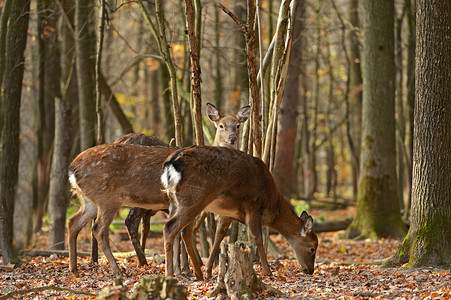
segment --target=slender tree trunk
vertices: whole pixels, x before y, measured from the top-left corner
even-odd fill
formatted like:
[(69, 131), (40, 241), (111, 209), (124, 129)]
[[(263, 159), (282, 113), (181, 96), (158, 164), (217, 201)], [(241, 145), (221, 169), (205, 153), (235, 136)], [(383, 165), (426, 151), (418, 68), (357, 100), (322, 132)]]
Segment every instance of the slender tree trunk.
[[(63, 23), (61, 30), (61, 37), (62, 62), (61, 79), (59, 82), (62, 92), (60, 97), (55, 97), (55, 131), (54, 150), (50, 177), (49, 198), (49, 206), (48, 211), (50, 220), (49, 223), (50, 230), (49, 235), (49, 240), (50, 246), (54, 249), (64, 249), (66, 211), (69, 204), (69, 186), (67, 178), (67, 174), (72, 143), (71, 134), (72, 119), (71, 106), (71, 92), (75, 84), (73, 75), (75, 71), (74, 48), (74, 40), (67, 23)], [(62, 3), (65, 13), (70, 12), (75, 7), (67, 0)], [(74, 18), (70, 18), (71, 25)]]
[(301, 67), (302, 65), (302, 37), (304, 10), (303, 6), (304, 2), (300, 1), (297, 8), (296, 21), (294, 27), (292, 50), (285, 87), (284, 98), (281, 105), (279, 120), (279, 130), (277, 138), (277, 149), (273, 174), (278, 187), (282, 194), (289, 197), (294, 190), (293, 185), (295, 153), (296, 131), (297, 133), (298, 100), (300, 97), (300, 77), (302, 73)]
[(412, 168), (413, 146), (414, 118), (415, 88), (415, 30), (416, 26), (415, 17), (415, 1), (411, 0), (406, 0), (407, 19), (408, 23), (407, 60), (407, 70), (406, 74), (407, 78), (407, 85), (406, 89), (407, 99), (407, 121), (408, 125), (407, 136), (407, 175), (406, 184), (407, 182), (408, 197), (406, 205), (404, 217), (407, 219), (410, 214), (412, 182)]
[(364, 39), (363, 100), (363, 126), (360, 168), (361, 173), (359, 185), (357, 210), (355, 218), (346, 231), (347, 237), (366, 237), (375, 239), (384, 236), (404, 237), (405, 227), (401, 219), (398, 196), (396, 170), (395, 131), (394, 106), (395, 71), (394, 64), (394, 2), (387, 0), (380, 1), (365, 1), (364, 26), (365, 35)]
[(92, 34), (92, 16), (93, 10), (92, 1), (88, 0), (75, 0), (75, 32), (76, 38), (75, 42), (77, 79), (79, 95), (80, 141), (80, 150), (84, 150), (93, 146), (96, 144), (95, 128), (96, 112), (95, 108), (94, 63), (93, 56), (94, 58), (95, 41)]
[(451, 190), (450, 186), (451, 178), (451, 97), (451, 51), (451, 19), (449, 15), (451, 8), (451, 1), (440, 1), (432, 2), (423, 0), (417, 2), (416, 57), (415, 84), (416, 88), (413, 156), (412, 201), (412, 212), (411, 225), (407, 235), (395, 254), (390, 259), (387, 265), (398, 265), (407, 263), (412, 267), (435, 266), (449, 267), (451, 263)]
[(216, 8), (214, 12), (215, 16), (215, 55), (215, 75), (216, 73), (215, 80), (215, 104), (217, 108), (221, 111), (222, 110), (223, 86), (222, 70), (221, 63), (221, 57), (222, 57), (220, 45), (220, 41), (221, 27), (219, 15), (220, 15), (220, 10)]
[(396, 137), (396, 141), (397, 165), (398, 195), (401, 211), (404, 207), (404, 199), (403, 195), (404, 189), (404, 158), (405, 124), (403, 102), (403, 74), (404, 70), (403, 65), (402, 31), (402, 26), (404, 18), (404, 7), (400, 17), (396, 19), (395, 28), (395, 49), (396, 81), (396, 122), (397, 126)]
[(38, 30), (39, 52), (39, 81), (39, 112), (38, 141), (38, 199), (35, 209), (35, 215), (34, 232), (40, 232), (42, 225), (42, 219), (46, 210), (47, 205), (50, 179), (50, 170), (52, 158), (52, 150), (54, 138), (55, 124), (55, 97), (60, 97), (60, 89), (59, 85), (60, 75), (60, 65), (57, 28), (58, 14), (56, 4), (48, 0), (38, 0)]
[[(230, 111), (237, 111), (243, 106), (249, 104), (249, 85), (247, 69), (247, 65), (245, 47), (245, 40), (243, 35), (241, 31), (233, 29), (234, 35), (234, 41), (236, 50), (232, 50), (233, 52), (233, 59), (235, 63), (232, 73), (232, 84), (234, 92), (240, 96), (238, 97), (233, 97), (229, 106)], [(236, 2), (234, 9), (236, 13), (237, 18), (241, 20), (245, 19), (246, 9), (244, 2)], [(244, 126), (249, 126), (250, 122), (246, 122)], [(244, 143), (240, 144), (244, 146)]]
[(319, 94), (320, 90), (319, 83), (320, 78), (319, 74), (321, 46), (321, 21), (320, 23), (322, 6), (322, 0), (318, 0), (316, 10), (315, 39), (314, 70), (314, 78), (312, 96), (311, 128), (312, 128), (308, 143), (309, 150), (308, 155), (305, 159), (306, 164), (305, 165), (306, 169), (304, 173), (305, 177), (304, 181), (305, 185), (305, 197), (312, 198), (317, 190), (317, 173), (315, 168), (316, 166), (316, 148), (315, 146), (317, 137), (318, 121), (318, 116)]
[(15, 0), (12, 5), (11, 10), (10, 20), (7, 37), (5, 73), (9, 75), (5, 77), (4, 86), (4, 99), (3, 108), (5, 112), (1, 138), (0, 179), (0, 243), (2, 254), (3, 264), (13, 263), (17, 263), (19, 259), (12, 244), (13, 232), (12, 233), (13, 223), (15, 189), (17, 182), (18, 174), (19, 152), (19, 131), (20, 109), (23, 76), (24, 70), (24, 53), (27, 41), (27, 32), (29, 20), (30, 0)]
[[(13, 0), (5, 0), (2, 13), (1, 12), (0, 35), (0, 90), (3, 85), (3, 81), (6, 61), (6, 57), (5, 53), (6, 45), (7, 33), (8, 21), (10, 16), (11, 8)], [(3, 96), (0, 92), (0, 132), (1, 132), (3, 124), (2, 101)]]
[(352, 156), (353, 180), (353, 185), (354, 197), (357, 198), (358, 183), (360, 170), (359, 169), (362, 123), (362, 83), (360, 50), (359, 47), (360, 44), (357, 33), (359, 29), (359, 17), (358, 0), (349, 0), (349, 22), (352, 27), (348, 34), (349, 46), (349, 51), (350, 65), (349, 76), (350, 100), (350, 131), (351, 133), (349, 142)]
[(186, 30), (188, 37), (190, 53), (191, 62), (192, 78), (192, 83), (191, 90), (192, 88), (193, 106), (193, 112), (195, 140), (197, 145), (204, 145), (204, 141), (202, 127), (202, 116), (201, 107), (202, 103), (201, 94), (201, 70), (199, 58), (200, 55), (199, 38), (196, 34), (194, 25), (195, 14), (192, 0), (185, 0)]

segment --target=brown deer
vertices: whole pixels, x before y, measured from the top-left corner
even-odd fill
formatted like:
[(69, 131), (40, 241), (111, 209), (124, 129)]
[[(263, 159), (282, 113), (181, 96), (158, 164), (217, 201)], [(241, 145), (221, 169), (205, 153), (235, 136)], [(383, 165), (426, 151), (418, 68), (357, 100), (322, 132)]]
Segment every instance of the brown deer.
[[(210, 120), (215, 124), (216, 132), (213, 146), (219, 146), (232, 148), (236, 148), (241, 124), (248, 120), (250, 113), (250, 106), (248, 105), (241, 108), (235, 116), (230, 115), (222, 116), (217, 108), (212, 103), (206, 103), (206, 113)], [(157, 211), (153, 210), (149, 210), (138, 208), (131, 208), (125, 222), (126, 227), (138, 258), (138, 265), (147, 265), (147, 263), (144, 252), (146, 239), (149, 232), (150, 217), (154, 215)], [(114, 142), (121, 144), (133, 144), (149, 146), (165, 146), (170, 147), (166, 143), (155, 137), (142, 134), (135, 134), (131, 133), (124, 136)], [(141, 219), (143, 223), (141, 237), (141, 246), (139, 243), (139, 237), (138, 230)], [(176, 264), (176, 274), (181, 272), (178, 269), (178, 264)]]
[[(166, 146), (152, 146), (130, 145), (134, 140), (145, 145), (145, 137), (133, 135), (122, 138), (117, 144), (102, 145), (91, 148), (78, 155), (69, 167), (69, 176), (73, 191), (81, 199), (81, 209), (68, 221), (69, 241), (70, 271), (77, 277), (77, 247), (76, 242), (79, 232), (87, 223), (96, 218), (92, 230), (113, 271), (117, 274), (121, 273), (108, 244), (108, 228), (119, 209), (122, 205), (154, 210), (163, 210), (168, 209), (168, 198), (161, 190), (160, 176), (163, 163), (169, 154), (173, 152), (174, 148)], [(234, 122), (236, 136), (226, 143), (235, 144), (238, 133), (239, 124), (247, 120), (249, 116), (249, 106), (245, 106), (238, 112)], [(207, 105), (216, 117), (214, 117), (220, 129), (227, 129), (227, 123), (221, 123), (221, 119), (229, 117), (221, 117), (219, 112), (214, 113), (214, 105)], [(133, 243), (136, 250), (139, 245), (137, 240)], [(223, 131), (217, 129), (217, 133)]]
[[(201, 280), (202, 274), (199, 263), (194, 258), (194, 251), (191, 244), (193, 221), (202, 211), (212, 212), (229, 219), (224, 219), (227, 226), (221, 225), (222, 229), (227, 228), (232, 218), (247, 225), (255, 241), (262, 264), (263, 274), (270, 275), (271, 271), (264, 251), (262, 237), (262, 226), (268, 226), (281, 233), (289, 242), (292, 246), (303, 271), (308, 274), (313, 274), (314, 268), (315, 256), (318, 244), (318, 238), (312, 230), (313, 224), (313, 218), (304, 212), (299, 218), (294, 212), (279, 192), (267, 167), (261, 160), (237, 150), (221, 147), (195, 146), (179, 150), (172, 154), (164, 164), (161, 179), (163, 185), (170, 198), (170, 207), (174, 210), (174, 214), (164, 226), (164, 232), (166, 263), (166, 275), (173, 275), (172, 254), (173, 241), (178, 232), (182, 231), (182, 236), (192, 261), (196, 278)], [(225, 230), (218, 234), (215, 242), (222, 239), (225, 234)]]

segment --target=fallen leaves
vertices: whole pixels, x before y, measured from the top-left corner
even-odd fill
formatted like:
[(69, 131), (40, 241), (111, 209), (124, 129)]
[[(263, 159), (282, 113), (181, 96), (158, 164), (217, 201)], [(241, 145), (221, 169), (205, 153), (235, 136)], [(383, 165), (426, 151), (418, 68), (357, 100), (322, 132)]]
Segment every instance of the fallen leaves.
[[(272, 276), (262, 277), (260, 264), (255, 263), (254, 268), (259, 276), (267, 284), (282, 291), (283, 295), (276, 295), (266, 292), (257, 294), (256, 299), (296, 299), (301, 298), (312, 299), (317, 298), (326, 299), (386, 299), (390, 298), (403, 299), (451, 299), (451, 271), (431, 269), (414, 270), (401, 268), (381, 269), (379, 265), (372, 264), (390, 256), (397, 248), (399, 241), (387, 239), (376, 242), (366, 241), (353, 241), (337, 239), (333, 233), (322, 233), (319, 237), (321, 243), (318, 248), (316, 269), (313, 275), (303, 274), (286, 240), (277, 236), (271, 237), (282, 251), (285, 259), (269, 261), (273, 272)], [(69, 258), (53, 255), (48, 257), (21, 257), (24, 263), (13, 269), (0, 271), (0, 296), (15, 290), (37, 288), (49, 285), (54, 285), (62, 290), (48, 290), (19, 295), (14, 299), (93, 299), (93, 297), (70, 292), (68, 289), (97, 294), (103, 287), (113, 285), (114, 277), (105, 259), (101, 257), (98, 264), (91, 263), (89, 258), (77, 258), (81, 277), (75, 278), (70, 274), (68, 266)], [(146, 276), (164, 275), (164, 263), (151, 256), (148, 260), (149, 266), (137, 267), (137, 259), (133, 257), (117, 257), (118, 264), (125, 274), (122, 282), (127, 288), (130, 296), (136, 283)], [(194, 277), (178, 277), (179, 283), (188, 287), (188, 299), (206, 299), (215, 286), (217, 267), (215, 267), (212, 281), (194, 281)], [(162, 254), (163, 242), (159, 239), (149, 239), (148, 247)], [(131, 249), (131, 244), (127, 241), (116, 245), (122, 251)], [(80, 243), (80, 249), (89, 250), (89, 244)]]

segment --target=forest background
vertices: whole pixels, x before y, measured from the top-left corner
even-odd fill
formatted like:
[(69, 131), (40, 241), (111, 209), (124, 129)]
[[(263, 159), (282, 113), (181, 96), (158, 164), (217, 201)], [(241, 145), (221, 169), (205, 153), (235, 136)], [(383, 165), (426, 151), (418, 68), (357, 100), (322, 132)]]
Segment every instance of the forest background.
[[(261, 1), (254, 5), (258, 18), (249, 19), (250, 1), (224, 1), (222, 10), (214, 1), (194, 1), (192, 16), (185, 11), (186, 1), (147, 2), (68, 0), (16, 1), (1, 1), (2, 22), (1, 26), (2, 114), (2, 214), (3, 242), (13, 242), (16, 249), (33, 247), (33, 236), (44, 230), (49, 232), (49, 248), (63, 249), (65, 216), (72, 215), (78, 202), (71, 203), (66, 177), (68, 163), (81, 151), (98, 143), (111, 142), (128, 132), (139, 132), (158, 136), (168, 143), (175, 136), (177, 145), (203, 144), (204, 131), (206, 144), (211, 144), (214, 130), (206, 117), (200, 120), (198, 111), (205, 111), (205, 104), (210, 101), (222, 112), (233, 114), (242, 106), (252, 103), (252, 117), (243, 130), (241, 149), (263, 158), (270, 168), (281, 192), (298, 208), (357, 206), (356, 217), (345, 233), (348, 238), (404, 237), (411, 222), (412, 198), (417, 197), (419, 203), (434, 203), (429, 197), (442, 193), (436, 200), (443, 209), (436, 219), (443, 231), (426, 233), (443, 237), (434, 255), (439, 258), (432, 264), (449, 265), (449, 229), (450, 203), (449, 173), (439, 171), (434, 180), (446, 183), (430, 195), (421, 197), (421, 191), (413, 192), (415, 156), (427, 157), (422, 147), (414, 148), (414, 109), (423, 100), (418, 78), (423, 57), (415, 51), (421, 47), (421, 28), (429, 28), (431, 11), (446, 15), (446, 4), (429, 7), (411, 0), (385, 1), (373, 5), (352, 0), (284, 1)], [(430, 41), (425, 51), (430, 50), (441, 63), (439, 72), (423, 63), (423, 69), (432, 72), (440, 92), (428, 97), (440, 105), (443, 113), (436, 132), (443, 132), (435, 147), (443, 160), (437, 162), (441, 170), (450, 163), (450, 95), (446, 73), (449, 69), (449, 50), (434, 51), (435, 44)], [(24, 55), (7, 41), (20, 36), (20, 30), (26, 33), (23, 43)], [(444, 20), (437, 34), (449, 46), (449, 28)], [(18, 155), (17, 186), (13, 160), (3, 150), (9, 146)], [(400, 251), (400, 259), (393, 258), (393, 264), (409, 262)], [(11, 181), (13, 185), (13, 203), (7, 200)], [(23, 69), (23, 80), (15, 76), (19, 64)], [(7, 139), (20, 129), (16, 144)], [(19, 123), (16, 129), (11, 130), (9, 118)], [(8, 94), (13, 80), (21, 84)], [(14, 236), (7, 236), (5, 228), (10, 225)], [(418, 16), (426, 16), (424, 20), (418, 25)], [(13, 20), (24, 26), (13, 26)]]

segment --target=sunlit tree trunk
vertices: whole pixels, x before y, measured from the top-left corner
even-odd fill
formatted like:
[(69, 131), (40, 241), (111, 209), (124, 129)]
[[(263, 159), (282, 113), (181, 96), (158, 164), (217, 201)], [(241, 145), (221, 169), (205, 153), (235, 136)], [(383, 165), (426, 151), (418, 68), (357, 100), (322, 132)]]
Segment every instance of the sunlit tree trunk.
[(451, 46), (451, 19), (449, 15), (451, 8), (451, 2), (447, 1), (432, 2), (425, 0), (417, 1), (416, 58), (415, 82), (416, 90), (414, 120), (414, 129), (412, 195), (412, 213), (410, 229), (403, 242), (386, 265), (397, 265), (408, 263), (411, 267), (434, 266), (444, 266), (448, 267), (451, 263), (451, 191), (450, 187), (451, 177), (451, 97), (451, 54), (449, 50)]
[(364, 37), (363, 66), (363, 110), (362, 121), (363, 125), (360, 167), (360, 176), (356, 217), (346, 231), (346, 235), (351, 238), (358, 237), (378, 238), (384, 236), (404, 237), (405, 227), (401, 219), (398, 196), (396, 169), (395, 134), (394, 103), (395, 74), (394, 61), (394, 1), (385, 0), (381, 1), (364, 1)]
[(3, 100), (4, 120), (1, 137), (0, 180), (0, 242), (3, 264), (16, 263), (20, 260), (15, 252), (12, 242), (13, 234), (13, 221), (15, 193), (18, 175), (19, 151), (19, 131), (20, 109), (22, 90), (22, 83), (24, 71), (24, 53), (27, 41), (27, 32), (29, 20), (30, 0), (15, 0), (12, 4), (7, 36), (5, 73), (9, 75), (5, 77), (4, 84), (4, 96)]

